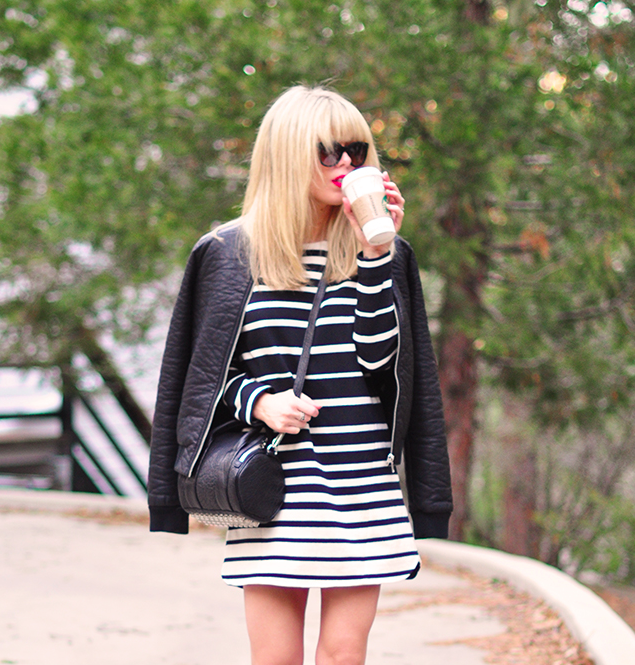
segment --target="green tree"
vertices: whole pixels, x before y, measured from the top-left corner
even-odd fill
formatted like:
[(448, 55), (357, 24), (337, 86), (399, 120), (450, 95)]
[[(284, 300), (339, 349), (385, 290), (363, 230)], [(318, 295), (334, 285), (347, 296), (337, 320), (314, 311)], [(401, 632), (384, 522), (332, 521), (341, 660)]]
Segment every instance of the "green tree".
[(216, 221), (236, 217), (251, 142), (266, 105), (288, 84), (329, 80), (362, 109), (373, 129), (385, 163), (407, 197), (405, 235), (414, 245), (425, 273), (441, 286), (437, 346), (446, 411), (457, 508), (451, 536), (462, 538), (469, 518), (468, 493), (479, 386), (488, 380), (520, 394), (543, 427), (596, 427), (632, 406), (635, 361), (632, 345), (635, 268), (632, 222), (635, 157), (633, 130), (633, 16), (630, 2), (612, 3), (451, 0), (352, 0), (330, 5), (313, 0), (209, 1), (24, 0), (6, 3), (0, 19), (2, 86), (31, 85), (39, 106), (36, 113), (2, 121), (0, 277), (5, 283), (0, 351), (5, 362), (61, 364), (85, 339), (106, 332), (141, 338), (158, 306), (173, 294), (171, 277), (196, 238)]

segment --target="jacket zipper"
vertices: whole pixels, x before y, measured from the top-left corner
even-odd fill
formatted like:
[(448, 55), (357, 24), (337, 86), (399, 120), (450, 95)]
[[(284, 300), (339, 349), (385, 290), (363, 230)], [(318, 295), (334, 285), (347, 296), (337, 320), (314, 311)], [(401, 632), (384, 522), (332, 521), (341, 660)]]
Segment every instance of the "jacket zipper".
[(397, 412), (400, 394), (400, 386), (398, 372), (398, 362), (400, 353), (401, 341), (401, 330), (398, 312), (398, 308), (396, 300), (394, 301), (395, 311), (395, 318), (398, 330), (397, 339), (397, 350), (395, 355), (394, 370), (393, 368), (396, 384), (396, 390), (395, 401), (393, 411), (393, 423), (392, 427), (390, 451), (386, 460), (386, 465), (391, 467), (391, 471), (396, 472), (395, 463), (394, 446), (396, 426)]
[(210, 431), (214, 415), (223, 393), (229, 369), (238, 341), (241, 329), (244, 321), (246, 305), (250, 298), (253, 291), (254, 286), (253, 281), (242, 303), (242, 312), (236, 329), (234, 333), (234, 339), (224, 370), (222, 381), (219, 385), (221, 386), (216, 397), (202, 437), (199, 444), (195, 457), (190, 466), (188, 477), (191, 477), (204, 447), (204, 444)]

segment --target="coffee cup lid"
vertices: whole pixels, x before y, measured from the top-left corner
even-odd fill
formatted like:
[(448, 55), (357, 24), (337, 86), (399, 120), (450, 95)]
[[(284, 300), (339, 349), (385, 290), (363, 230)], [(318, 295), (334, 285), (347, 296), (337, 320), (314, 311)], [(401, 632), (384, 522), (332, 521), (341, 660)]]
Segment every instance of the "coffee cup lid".
[(342, 181), (342, 188), (345, 188), (353, 182), (361, 178), (372, 177), (377, 177), (382, 178), (381, 172), (376, 167), (370, 166), (365, 167), (361, 167), (354, 170), (347, 174)]

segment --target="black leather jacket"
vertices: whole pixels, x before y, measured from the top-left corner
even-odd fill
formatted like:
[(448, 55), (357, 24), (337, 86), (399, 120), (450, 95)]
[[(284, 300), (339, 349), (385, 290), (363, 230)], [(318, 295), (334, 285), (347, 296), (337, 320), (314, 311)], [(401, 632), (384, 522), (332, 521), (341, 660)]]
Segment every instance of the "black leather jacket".
[[(162, 364), (152, 435), (148, 489), (152, 531), (188, 532), (188, 515), (180, 508), (177, 489), (177, 474), (189, 475), (194, 469), (210, 427), (233, 417), (221, 399), (229, 365), (234, 352), (252, 285), (248, 262), (242, 251), (239, 226), (227, 226), (216, 235), (208, 234), (199, 240), (190, 255), (172, 317)], [(399, 327), (399, 344), (395, 367), (374, 377), (391, 431), (395, 463), (399, 463), (404, 453), (408, 503), (416, 537), (447, 537), (447, 526), (452, 507), (449, 465), (437, 368), (429, 333), (418, 269), (412, 247), (397, 236), (392, 262), (393, 290)]]

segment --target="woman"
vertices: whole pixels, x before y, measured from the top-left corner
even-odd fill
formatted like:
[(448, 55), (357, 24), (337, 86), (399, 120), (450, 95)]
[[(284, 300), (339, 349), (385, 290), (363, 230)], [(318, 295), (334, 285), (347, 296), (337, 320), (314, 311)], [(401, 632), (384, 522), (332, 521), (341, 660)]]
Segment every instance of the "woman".
[[(451, 505), (450, 478), (437, 371), (428, 330), (417, 265), (411, 248), (398, 236), (393, 245), (369, 245), (340, 187), (343, 176), (361, 165), (379, 166), (369, 127), (360, 112), (340, 95), (324, 89), (295, 86), (280, 96), (265, 115), (254, 146), (242, 217), (201, 239), (190, 256), (166, 344), (154, 422), (149, 484), (151, 529), (187, 533), (189, 519), (178, 503), (177, 474), (191, 473), (209, 428), (233, 418), (252, 424), (260, 421), (286, 436), (278, 449), (285, 473), (286, 502), (271, 524), (228, 530), (222, 576), (228, 584), (243, 587), (253, 665), (302, 665), (304, 615), (309, 587), (320, 587), (323, 601), (316, 664), (363, 664), (381, 583), (414, 578), (420, 566), (414, 538), (446, 537)], [(320, 310), (303, 394), (296, 398), (291, 389), (316, 284), (323, 271), (329, 283)], [(384, 174), (388, 208), (398, 231), (403, 217), (404, 200), (397, 186)], [(404, 451), (411, 524), (395, 468)]]

